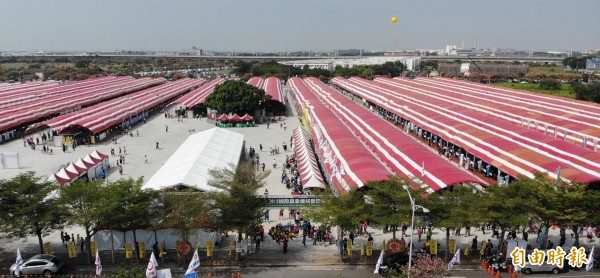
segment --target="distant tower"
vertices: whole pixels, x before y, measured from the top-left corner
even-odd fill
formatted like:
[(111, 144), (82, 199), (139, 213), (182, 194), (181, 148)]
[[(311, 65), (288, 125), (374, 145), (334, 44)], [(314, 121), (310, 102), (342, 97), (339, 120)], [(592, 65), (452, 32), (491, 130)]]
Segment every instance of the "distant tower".
[(476, 36), (475, 41), (475, 47), (474, 45), (475, 48), (473, 49), (478, 50), (478, 40)]

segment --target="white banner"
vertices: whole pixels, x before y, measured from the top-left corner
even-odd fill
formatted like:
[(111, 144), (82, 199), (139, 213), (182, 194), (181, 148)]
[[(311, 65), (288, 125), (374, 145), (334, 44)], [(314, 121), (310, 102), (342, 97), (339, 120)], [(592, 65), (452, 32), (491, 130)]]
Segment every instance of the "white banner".
[[(155, 231), (145, 230), (136, 230), (136, 238), (138, 242), (145, 242), (146, 250), (153, 250), (152, 247), (156, 241), (160, 244), (164, 244), (166, 249), (176, 250), (176, 241), (180, 239), (177, 230), (171, 229), (156, 230), (156, 239), (155, 236)], [(196, 232), (192, 231), (189, 236), (189, 241), (193, 243), (197, 241), (200, 242), (199, 248), (206, 248), (205, 244), (206, 240), (211, 240), (214, 242), (220, 242), (222, 237), (218, 232), (207, 232), (203, 229), (197, 229)], [(97, 247), (99, 251), (107, 251), (111, 250), (111, 234), (110, 230), (103, 230), (98, 232), (93, 236), (93, 240), (97, 242)], [(124, 233), (120, 231), (113, 230), (113, 237), (114, 245), (116, 250), (124, 250), (124, 242), (134, 242), (133, 237), (133, 231), (128, 231)]]
[(157, 270), (157, 278), (172, 278), (172, 275), (170, 269), (159, 269), (161, 270)]

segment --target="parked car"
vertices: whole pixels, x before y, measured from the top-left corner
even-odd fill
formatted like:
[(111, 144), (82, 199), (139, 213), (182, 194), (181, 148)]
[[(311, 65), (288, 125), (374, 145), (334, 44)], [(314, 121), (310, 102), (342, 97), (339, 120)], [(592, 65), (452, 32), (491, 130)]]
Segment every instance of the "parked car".
[(21, 267), (19, 275), (15, 274), (16, 268), (16, 264), (13, 264), (10, 268), (10, 273), (16, 276), (31, 275), (38, 275), (49, 276), (56, 273), (60, 271), (64, 264), (59, 258), (53, 255), (41, 254), (32, 257), (23, 263)]
[(409, 260), (409, 255), (405, 253), (395, 253), (397, 254), (392, 253), (384, 257), (382, 263), (380, 267), (379, 272), (382, 276), (387, 277), (389, 273), (390, 269), (392, 269), (399, 272), (401, 267), (408, 264)]
[(555, 274), (559, 274), (563, 271), (563, 267), (559, 267), (555, 265), (551, 264), (548, 264), (546, 261), (540, 265), (531, 265), (528, 261), (525, 265), (521, 270), (522, 273), (528, 275), (533, 273), (542, 272), (551, 272)]

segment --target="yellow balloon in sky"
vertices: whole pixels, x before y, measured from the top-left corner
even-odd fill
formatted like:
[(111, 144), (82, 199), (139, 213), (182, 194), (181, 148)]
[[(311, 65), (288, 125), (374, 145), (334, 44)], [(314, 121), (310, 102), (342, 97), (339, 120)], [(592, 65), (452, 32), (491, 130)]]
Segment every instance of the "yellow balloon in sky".
[(398, 17), (392, 17), (391, 19), (392, 23), (396, 23), (398, 19), (396, 18)]

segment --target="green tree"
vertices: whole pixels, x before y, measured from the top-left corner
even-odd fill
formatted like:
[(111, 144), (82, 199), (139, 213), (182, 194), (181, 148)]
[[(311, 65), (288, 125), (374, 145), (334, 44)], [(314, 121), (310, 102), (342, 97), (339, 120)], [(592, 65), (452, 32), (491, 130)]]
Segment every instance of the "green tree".
[[(103, 180), (96, 180), (88, 182), (81, 180), (77, 180), (68, 186), (62, 186), (60, 189), (60, 200), (67, 208), (68, 213), (66, 219), (69, 224), (78, 225), (84, 228), (88, 250), (90, 250), (89, 245), (91, 237), (100, 230), (101, 224), (105, 219), (106, 215), (114, 212), (110, 211), (110, 207), (111, 201), (105, 198), (110, 194), (105, 194), (104, 189), (102, 186)], [(88, 253), (88, 263), (91, 263), (91, 258), (92, 254)]]
[(563, 186), (557, 191), (560, 196), (560, 202), (555, 205), (559, 206), (559, 214), (555, 220), (556, 224), (574, 228), (575, 240), (574, 246), (580, 246), (578, 230), (583, 228), (583, 226), (587, 225), (600, 223), (600, 209), (598, 205), (600, 202), (600, 192), (590, 188), (586, 185), (582, 184), (573, 184), (569, 186)]
[(478, 192), (479, 197), (474, 200), (476, 211), (476, 215), (485, 223), (490, 223), (498, 227), (501, 230), (497, 246), (502, 246), (506, 231), (528, 225), (531, 213), (538, 204), (531, 199), (534, 192), (530, 186), (524, 186), (520, 179), (511, 183), (507, 186), (489, 185), (484, 192)]
[(472, 225), (472, 219), (476, 218), (473, 207), (477, 203), (473, 203), (478, 199), (472, 188), (464, 186), (457, 186), (447, 190), (432, 194), (426, 199), (425, 205), (430, 211), (428, 215), (430, 220), (435, 226), (444, 228), (446, 237), (445, 258), (448, 259), (450, 232), (453, 230)]
[(258, 173), (250, 162), (241, 162), (234, 170), (232, 165), (225, 168), (209, 170), (210, 179), (207, 184), (217, 189), (217, 190), (205, 193), (210, 201), (210, 210), (213, 223), (221, 230), (234, 230), (238, 232), (238, 238), (241, 239), (241, 233), (249, 234), (258, 223), (258, 219), (262, 216), (263, 209), (265, 206), (265, 200), (258, 195), (258, 190), (265, 185), (264, 181), (270, 171)]
[[(107, 202), (107, 207), (111, 210), (103, 216), (103, 224), (108, 225), (111, 229), (115, 229), (125, 231), (130, 229), (133, 230), (133, 237), (135, 244), (137, 241), (136, 229), (142, 229), (150, 227), (153, 220), (150, 213), (151, 205), (158, 197), (158, 192), (146, 189), (142, 190), (143, 178), (139, 177), (136, 181), (131, 178), (127, 179), (121, 179), (110, 183), (107, 187), (103, 189), (104, 197)], [(135, 249), (138, 250), (137, 243)]]
[(271, 96), (266, 95), (264, 90), (255, 87), (240, 81), (229, 80), (215, 87), (214, 92), (208, 96), (205, 102), (206, 106), (210, 107), (217, 110), (221, 113), (236, 113), (241, 116), (246, 113), (253, 114), (255, 110), (257, 110), (261, 104), (266, 104), (271, 98)]
[[(359, 191), (351, 191), (347, 194), (338, 197), (332, 194), (319, 195), (320, 199), (320, 206), (308, 207), (305, 212), (305, 218), (311, 219), (311, 222), (326, 224), (340, 227), (340, 232), (339, 237), (341, 238), (345, 231), (352, 230), (364, 220), (369, 217), (368, 208), (363, 193)], [(343, 258), (343, 252), (339, 255)]]
[(576, 99), (580, 100), (589, 101), (593, 102), (600, 103), (600, 83), (588, 84), (579, 84), (575, 83), (571, 85), (571, 87), (572, 92), (576, 95)]
[(57, 185), (40, 177), (36, 177), (34, 172), (27, 172), (18, 175), (10, 180), (0, 180), (0, 219), (0, 230), (9, 237), (16, 238), (24, 238), (31, 235), (38, 238), (40, 253), (44, 253), (43, 244), (43, 237), (48, 235), (55, 230), (62, 228), (64, 221), (63, 214), (65, 210), (53, 195), (53, 192), (59, 189)]
[(205, 196), (201, 193), (197, 192), (163, 192), (161, 198), (161, 206), (157, 209), (157, 213), (159, 221), (157, 223), (158, 227), (178, 229), (179, 235), (183, 241), (188, 241), (191, 231), (196, 228), (207, 228), (214, 229), (211, 222), (205, 220), (208, 218), (208, 208)]
[[(390, 181), (376, 182), (369, 182), (364, 186), (368, 189), (365, 192), (368, 201), (369, 225), (374, 227), (381, 228), (387, 225), (397, 225), (403, 222), (410, 222), (411, 212), (410, 200), (406, 190), (401, 186), (410, 184), (403, 179), (396, 177), (392, 177)], [(393, 229), (393, 238), (396, 238), (396, 231)], [(420, 196), (420, 194), (412, 194), (415, 195)]]
[(545, 78), (541, 80), (539, 84), (539, 88), (543, 90), (560, 90), (561, 88), (561, 84), (558, 80), (551, 78)]

